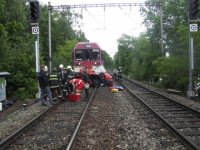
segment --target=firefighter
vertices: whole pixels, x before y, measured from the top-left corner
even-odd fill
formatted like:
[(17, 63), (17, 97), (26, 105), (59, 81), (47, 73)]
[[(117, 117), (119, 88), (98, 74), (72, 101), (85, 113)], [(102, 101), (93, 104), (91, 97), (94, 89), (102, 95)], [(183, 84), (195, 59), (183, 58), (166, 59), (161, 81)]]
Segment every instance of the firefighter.
[(68, 81), (72, 79), (74, 76), (74, 72), (71, 66), (67, 66), (66, 69), (66, 78)]
[(120, 66), (119, 67), (117, 71), (117, 79), (118, 81), (122, 81), (122, 70)]
[(60, 70), (59, 73), (59, 77), (61, 81), (61, 84), (64, 85), (65, 85), (66, 79), (66, 74), (65, 69), (63, 65), (64, 64), (60, 64), (59, 66)]
[(66, 90), (65, 85), (67, 80), (66, 79), (66, 74), (65, 69), (62, 63), (61, 65), (60, 63), (59, 67), (60, 71), (59, 72), (59, 76), (58, 74), (61, 84), (62, 94), (62, 98), (65, 98), (66, 96)]
[(85, 68), (83, 72), (83, 78), (82, 78), (85, 84), (85, 100), (88, 100), (89, 96), (89, 76), (87, 70), (87, 68)]
[(57, 72), (57, 70), (58, 69), (54, 68), (53, 67), (52, 72), (49, 76), (49, 84), (52, 94), (53, 100), (55, 101), (60, 94), (60, 86), (61, 84), (59, 76)]
[(73, 88), (73, 87), (71, 83), (70, 84), (70, 79), (71, 81), (74, 77), (74, 71), (73, 71), (71, 66), (67, 66), (66, 69), (66, 80), (65, 87), (68, 93), (68, 96), (71, 92), (72, 94)]
[(115, 82), (117, 79), (117, 69), (113, 69), (113, 78)]

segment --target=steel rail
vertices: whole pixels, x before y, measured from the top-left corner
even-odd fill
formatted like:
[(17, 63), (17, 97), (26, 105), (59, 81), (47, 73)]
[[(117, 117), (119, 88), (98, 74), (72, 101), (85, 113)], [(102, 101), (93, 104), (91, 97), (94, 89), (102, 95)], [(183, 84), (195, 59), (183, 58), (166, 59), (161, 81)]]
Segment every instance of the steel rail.
[(88, 103), (85, 108), (79, 121), (73, 134), (67, 147), (66, 150), (71, 150), (73, 147), (77, 136), (80, 128), (87, 113), (91, 102), (95, 95), (97, 90), (97, 88), (95, 88), (88, 102)]
[[(161, 120), (167, 127), (169, 129), (174, 132), (171, 132), (179, 139), (180, 139), (187, 148), (193, 150), (199, 150), (199, 147), (195, 144), (183, 134), (180, 132), (174, 127), (165, 119), (159, 114), (150, 106), (145, 102), (137, 95), (134, 93), (126, 86), (121, 82), (122, 85), (126, 88), (129, 93), (135, 97), (141, 102), (150, 110), (159, 118), (161, 119)], [(141, 87), (143, 86), (141, 85), (140, 85)], [(144, 88), (146, 88), (145, 86)]]
[(12, 142), (20, 136), (26, 131), (32, 127), (32, 126), (38, 122), (39, 122), (39, 120), (53, 110), (61, 104), (63, 102), (60, 102), (58, 103), (46, 110), (35, 117), (26, 124), (11, 134), (0, 142), (0, 149), (4, 149), (9, 146)]
[(78, 134), (80, 128), (82, 124), (87, 112), (88, 112), (88, 107), (89, 109), (90, 104), (96, 93), (97, 89), (97, 86), (92, 93), (92, 94), (83, 112), (79, 121), (73, 134), (68, 145), (67, 146), (66, 150), (71, 150), (73, 147), (76, 140), (76, 138)]
[[(49, 113), (55, 109), (63, 103), (63, 101), (61, 101), (48, 109), (44, 111), (35, 117), (27, 123), (22, 127), (17, 130), (1, 141), (0, 142), (0, 150), (3, 149), (5, 149), (10, 145), (19, 137), (25, 132), (28, 130), (40, 121), (41, 119), (42, 118), (49, 114)], [(91, 95), (89, 101), (88, 99), (88, 104), (87, 104), (85, 109), (83, 111), (78, 124), (77, 125), (72, 137), (68, 145), (69, 149), (71, 149), (73, 145), (77, 135), (80, 127), (83, 121), (85, 116), (86, 116), (87, 111), (93, 97), (94, 97), (97, 90), (97, 88), (95, 88)]]
[(134, 81), (129, 79), (125, 77), (122, 77), (127, 80), (128, 80), (128, 81), (138, 85), (138, 86), (142, 86), (141, 87), (146, 89), (147, 90), (148, 90), (153, 93), (157, 93), (156, 94), (165, 98), (176, 103), (177, 104), (182, 106), (188, 109), (200, 117), (200, 112), (192, 108), (188, 107), (185, 105), (178, 102), (171, 98), (167, 97), (167, 96), (160, 93), (147, 87), (140, 84), (136, 82), (134, 82)]

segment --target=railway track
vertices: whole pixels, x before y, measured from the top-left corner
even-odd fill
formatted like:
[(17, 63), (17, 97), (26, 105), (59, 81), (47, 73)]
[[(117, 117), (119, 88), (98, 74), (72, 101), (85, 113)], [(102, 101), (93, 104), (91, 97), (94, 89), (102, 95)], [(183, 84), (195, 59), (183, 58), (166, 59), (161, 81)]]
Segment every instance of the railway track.
[(121, 82), (122, 85), (143, 104), (155, 115), (157, 116), (172, 134), (176, 136), (188, 149), (196, 150), (200, 149), (200, 112), (194, 109), (180, 103), (179, 103), (173, 99), (159, 93), (151, 89), (131, 80), (126, 79), (128, 78), (123, 78), (123, 83)]
[(40, 114), (30, 121), (25, 125), (4, 139), (0, 143), (0, 149), (10, 149), (14, 150), (23, 149), (71, 149), (78, 133), (79, 129), (86, 114), (90, 104), (96, 92), (96, 89), (92, 92), (89, 102), (81, 101), (77, 103), (73, 102), (66, 102), (68, 101), (58, 103), (41, 114)]
[[(124, 85), (136, 96), (132, 97), (125, 91), (129, 90), (120, 91), (117, 93), (112, 93), (105, 87), (100, 87), (94, 101), (87, 102), (81, 101), (77, 103), (64, 102), (54, 107), (36, 122), (26, 129), (27, 131), (15, 137), (11, 140), (8, 140), (7, 146), (4, 147), (0, 144), (0, 149), (77, 149), (114, 149), (118, 147), (122, 147), (132, 149), (149, 149), (150, 147), (153, 149), (179, 149), (183, 150), (190, 149), (199, 149), (199, 147), (192, 147), (190, 143), (182, 139), (182, 137), (177, 135), (176, 131), (177, 130), (185, 131), (189, 128), (194, 130), (194, 127), (181, 128), (179, 127), (184, 125), (180, 120), (190, 117), (193, 112), (188, 113), (183, 110), (177, 112), (177, 106), (171, 102), (167, 102), (168, 97), (162, 97), (161, 100), (157, 94), (150, 95), (153, 93), (151, 89), (147, 89), (124, 80), (123, 80)], [(165, 126), (165, 121), (161, 120), (155, 116), (155, 112), (161, 116), (166, 120), (172, 120), (168, 123), (173, 127)], [(152, 108), (143, 107), (144, 105), (138, 102), (135, 97), (140, 98)], [(87, 107), (91, 108), (86, 118), (84, 117), (87, 112)], [(169, 107), (165, 110), (165, 105)], [(196, 135), (192, 137), (198, 138)], [(153, 114), (152, 109), (155, 111)]]

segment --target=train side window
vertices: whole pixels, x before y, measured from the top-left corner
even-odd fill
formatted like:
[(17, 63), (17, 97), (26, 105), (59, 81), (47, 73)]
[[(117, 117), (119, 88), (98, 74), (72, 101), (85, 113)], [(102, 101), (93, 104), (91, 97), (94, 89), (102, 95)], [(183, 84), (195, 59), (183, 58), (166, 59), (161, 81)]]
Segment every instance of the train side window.
[(82, 60), (82, 51), (80, 50), (76, 50), (75, 56), (76, 60)]

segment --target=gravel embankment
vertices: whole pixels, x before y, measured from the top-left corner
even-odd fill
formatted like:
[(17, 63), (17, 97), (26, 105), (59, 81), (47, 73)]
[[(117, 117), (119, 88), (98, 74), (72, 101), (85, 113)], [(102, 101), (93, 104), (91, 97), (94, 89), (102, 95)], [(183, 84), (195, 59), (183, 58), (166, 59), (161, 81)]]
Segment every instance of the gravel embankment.
[(41, 106), (37, 103), (38, 104), (34, 104), (29, 107), (25, 107), (27, 108), (25, 109), (22, 108), (10, 114), (4, 119), (0, 122), (0, 140), (1, 140), (10, 134), (24, 125), (28, 122), (33, 118), (37, 116), (37, 115), (46, 109), (48, 108), (46, 107)]

